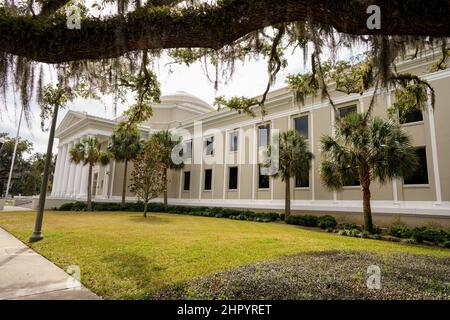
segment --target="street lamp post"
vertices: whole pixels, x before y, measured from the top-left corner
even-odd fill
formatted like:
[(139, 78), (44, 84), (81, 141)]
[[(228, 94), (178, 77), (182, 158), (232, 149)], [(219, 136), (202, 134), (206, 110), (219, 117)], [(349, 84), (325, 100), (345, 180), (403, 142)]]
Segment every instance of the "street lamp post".
[(53, 117), (52, 121), (49, 135), (49, 139), (45, 162), (45, 166), (42, 181), (41, 189), (38, 206), (35, 227), (34, 231), (29, 239), (30, 243), (39, 241), (43, 239), (43, 236), (41, 231), (45, 205), (46, 196), (48, 185), (49, 176), (50, 168), (50, 163), (52, 160), (52, 154), (53, 144), (55, 133), (57, 118), (59, 109), (59, 105), (55, 104), (54, 108)]

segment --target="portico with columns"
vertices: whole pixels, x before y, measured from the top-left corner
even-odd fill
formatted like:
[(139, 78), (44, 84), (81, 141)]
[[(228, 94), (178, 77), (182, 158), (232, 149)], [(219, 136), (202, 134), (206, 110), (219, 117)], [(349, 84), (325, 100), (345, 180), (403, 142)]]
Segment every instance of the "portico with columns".
[[(115, 119), (108, 119), (91, 115), (82, 112), (68, 111), (56, 130), (55, 137), (59, 139), (56, 164), (51, 195), (47, 198), (47, 203), (56, 203), (54, 199), (67, 200), (83, 200), (87, 199), (88, 176), (89, 166), (82, 163), (76, 164), (70, 160), (70, 150), (78, 143), (87, 137), (94, 136), (98, 138), (104, 151), (107, 147), (111, 136), (118, 123), (124, 120), (123, 116)], [(161, 97), (161, 103), (153, 106), (153, 116), (143, 125), (138, 126), (142, 138), (146, 139), (151, 132), (175, 127), (180, 121), (210, 112), (214, 109), (204, 101), (190, 94), (183, 92), (179, 92)], [(92, 199), (97, 200), (120, 200), (123, 177), (123, 163), (117, 163), (112, 159), (109, 164), (105, 166), (96, 165), (93, 169), (92, 178)], [(133, 200), (137, 199), (127, 190), (127, 200)], [(131, 164), (129, 167), (128, 177), (131, 173)]]
[[(101, 148), (105, 149), (109, 143), (109, 139), (118, 123), (115, 121), (88, 115), (88, 114), (70, 111), (61, 123), (56, 132), (56, 136), (59, 140), (57, 159), (53, 182), (54, 180), (51, 196), (53, 198), (59, 198), (81, 200), (86, 199), (89, 167), (83, 163), (74, 163), (70, 158), (70, 150), (78, 143), (90, 136), (94, 136), (98, 138), (101, 144)], [(100, 170), (99, 165), (95, 165), (92, 171), (99, 175), (102, 171), (102, 176), (97, 176), (96, 181), (93, 180), (92, 190), (97, 198), (106, 198), (112, 197), (109, 180), (113, 175), (111, 171), (111, 165), (105, 166), (104, 170)], [(99, 189), (102, 183), (101, 193), (95, 192)]]

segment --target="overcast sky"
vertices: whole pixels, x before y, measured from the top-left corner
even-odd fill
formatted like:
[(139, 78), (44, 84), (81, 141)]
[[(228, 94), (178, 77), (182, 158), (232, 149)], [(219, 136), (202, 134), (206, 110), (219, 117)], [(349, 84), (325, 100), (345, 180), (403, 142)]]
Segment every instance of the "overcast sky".
[[(194, 64), (187, 67), (183, 65), (165, 65), (171, 60), (163, 55), (154, 66), (160, 82), (163, 95), (179, 91), (186, 91), (212, 104), (216, 96), (223, 95), (227, 97), (236, 96), (243, 96), (252, 97), (262, 94), (267, 84), (267, 62), (263, 60), (257, 61), (237, 62), (233, 78), (226, 84), (221, 83), (216, 93), (213, 85), (208, 79), (204, 72), (203, 66), (199, 63)], [(77, 99), (65, 109), (60, 112), (58, 119), (58, 124), (61, 122), (68, 110), (84, 111), (90, 114), (112, 119), (121, 115), (128, 105), (132, 105), (133, 101), (118, 107), (117, 114), (114, 115), (112, 101), (103, 102), (92, 100)], [(24, 121), (21, 126), (20, 137), (34, 143), (34, 152), (45, 152), (48, 139), (48, 132), (43, 132), (40, 127), (39, 107), (33, 100), (32, 107), (33, 114), (30, 128)], [(0, 132), (8, 132), (11, 136), (15, 136), (17, 128), (20, 110), (19, 100), (15, 109), (12, 97), (8, 101), (8, 111), (2, 110), (1, 115), (1, 125)], [(272, 89), (276, 89), (285, 86), (285, 79), (288, 74), (297, 73), (305, 70), (301, 52), (297, 52), (288, 58), (289, 63), (286, 69), (281, 70)], [(351, 54), (347, 52), (342, 54), (343, 57)], [(59, 143), (56, 139), (54, 151)], [(210, 65), (209, 70), (214, 70)]]
[[(215, 96), (219, 95), (232, 96), (257, 96), (263, 92), (267, 83), (267, 62), (263, 60), (257, 62), (251, 61), (244, 64), (237, 62), (236, 71), (231, 81), (226, 84), (221, 83), (217, 92), (215, 92), (214, 86), (207, 78), (200, 63), (195, 64), (188, 67), (181, 65), (165, 65), (170, 59), (162, 57), (155, 66), (163, 95), (179, 91), (185, 91), (192, 94), (213, 105)], [(61, 122), (68, 110), (84, 111), (90, 114), (108, 118), (113, 118), (122, 114), (127, 105), (120, 105), (115, 116), (111, 99), (106, 98), (104, 102), (93, 100), (77, 99), (65, 109), (61, 110), (58, 117), (58, 124)], [(39, 107), (34, 100), (31, 106), (33, 112), (30, 129), (23, 120), (19, 137), (30, 140), (34, 145), (34, 151), (45, 152), (48, 138), (48, 132), (43, 132), (40, 127)], [(2, 110), (1, 115), (1, 132), (8, 132), (11, 136), (15, 136), (18, 124), (20, 112), (20, 104), (19, 100), (15, 109), (13, 100), (11, 96), (8, 100), (8, 111)], [(303, 65), (299, 54), (295, 57), (291, 57), (288, 68), (280, 72), (274, 88), (278, 88), (286, 84), (284, 80), (289, 73), (299, 72)], [(55, 149), (58, 144), (55, 140)], [(129, 104), (134, 103), (130, 100)]]

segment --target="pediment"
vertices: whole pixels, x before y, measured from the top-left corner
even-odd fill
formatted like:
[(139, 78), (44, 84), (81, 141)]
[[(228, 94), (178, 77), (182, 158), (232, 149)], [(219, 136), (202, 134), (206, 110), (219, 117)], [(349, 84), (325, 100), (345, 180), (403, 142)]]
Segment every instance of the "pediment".
[(56, 137), (57, 137), (63, 133), (63, 132), (77, 124), (86, 118), (86, 114), (78, 112), (73, 111), (69, 111), (65, 116), (61, 122), (56, 130)]

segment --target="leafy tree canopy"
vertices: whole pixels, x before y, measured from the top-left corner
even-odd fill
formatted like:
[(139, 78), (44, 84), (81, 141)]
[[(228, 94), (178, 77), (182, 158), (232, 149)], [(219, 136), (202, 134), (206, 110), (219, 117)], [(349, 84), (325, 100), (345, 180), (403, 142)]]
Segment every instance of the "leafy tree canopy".
[[(80, 90), (92, 97), (111, 93), (117, 101), (126, 100), (126, 93), (134, 92), (136, 103), (130, 105), (128, 116), (131, 122), (145, 121), (151, 114), (151, 104), (159, 102), (160, 90), (155, 74), (151, 70), (152, 62), (165, 50), (176, 63), (192, 64), (197, 61), (214, 64), (214, 77), (208, 76), (216, 87), (221, 79), (233, 76), (235, 62), (263, 58), (267, 60), (268, 84), (260, 99), (234, 98), (227, 100), (220, 96), (217, 105), (254, 115), (253, 107), (261, 107), (263, 115), (267, 94), (277, 74), (286, 64), (285, 53), (300, 49), (305, 59), (312, 49), (311, 75), (296, 79), (298, 92), (311, 94), (320, 89), (329, 98), (326, 92), (327, 69), (340, 74), (345, 70), (352, 70), (338, 85), (343, 91), (350, 92), (365, 90), (369, 83), (386, 87), (395, 77), (394, 61), (398, 56), (406, 57), (411, 50), (416, 53), (425, 48), (441, 48), (442, 55), (435, 64), (436, 69), (446, 69), (449, 53), (447, 39), (450, 35), (450, 0), (425, 1), (419, 0), (400, 1), (390, 0), (345, 0), (341, 1), (319, 0), (188, 0), (97, 0), (89, 2), (74, 0), (0, 0), (0, 86), (5, 99), (8, 87), (20, 93), (21, 102), (29, 112), (29, 102), (36, 88), (35, 82), (44, 83), (43, 64), (50, 64), (60, 72), (65, 80), (64, 85)], [(369, 51), (369, 60), (360, 64), (336, 63), (335, 54), (338, 48), (353, 48), (362, 46)], [(381, 29), (369, 29), (367, 9), (372, 4), (381, 8)], [(320, 63), (326, 48), (332, 55), (330, 66)], [(420, 85), (411, 79), (406, 85)]]

